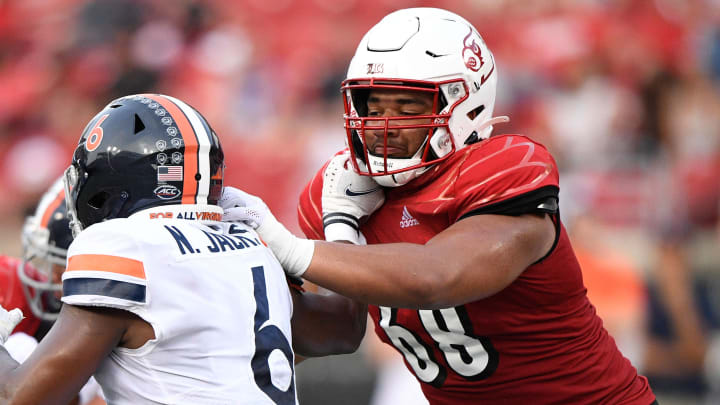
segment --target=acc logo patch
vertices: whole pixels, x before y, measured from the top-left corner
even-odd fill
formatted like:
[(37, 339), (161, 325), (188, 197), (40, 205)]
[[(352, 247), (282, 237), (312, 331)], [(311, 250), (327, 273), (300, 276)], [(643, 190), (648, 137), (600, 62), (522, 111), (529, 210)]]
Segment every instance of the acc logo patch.
[(157, 197), (164, 200), (168, 200), (173, 199), (181, 195), (180, 190), (176, 187), (172, 185), (160, 185), (154, 189), (154, 193)]

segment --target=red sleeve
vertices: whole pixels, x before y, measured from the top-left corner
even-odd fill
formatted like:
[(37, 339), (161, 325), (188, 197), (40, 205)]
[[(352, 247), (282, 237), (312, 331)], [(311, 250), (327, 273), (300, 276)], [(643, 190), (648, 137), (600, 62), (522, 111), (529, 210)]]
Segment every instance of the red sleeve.
[(460, 167), (457, 175), (455, 187), (458, 202), (454, 220), (470, 215), (495, 213), (514, 215), (542, 210), (537, 205), (549, 199), (554, 199), (556, 204), (559, 190), (559, 178), (556, 162), (545, 147), (524, 136), (516, 135), (501, 135), (489, 139), (471, 150)]
[(298, 206), (298, 222), (301, 229), (305, 236), (309, 239), (324, 240), (321, 203), (321, 197), (324, 165), (305, 187), (300, 195)]
[[(298, 222), (301, 230), (308, 239), (325, 240), (324, 233), (321, 202), (323, 181), (323, 173), (329, 162), (328, 159), (305, 187), (299, 197), (298, 210)], [(345, 150), (337, 152), (334, 156), (345, 151)]]
[[(4, 255), (0, 255), (0, 304), (9, 311), (10, 309), (19, 308), (23, 312), (24, 317), (14, 330), (14, 332), (23, 332), (32, 336), (37, 332), (40, 326), (40, 319), (34, 315), (23, 291), (23, 285), (18, 274), (17, 270), (21, 263), (20, 259), (13, 257)], [(39, 282), (44, 281), (42, 274), (37, 271), (30, 263), (26, 263), (25, 273)]]

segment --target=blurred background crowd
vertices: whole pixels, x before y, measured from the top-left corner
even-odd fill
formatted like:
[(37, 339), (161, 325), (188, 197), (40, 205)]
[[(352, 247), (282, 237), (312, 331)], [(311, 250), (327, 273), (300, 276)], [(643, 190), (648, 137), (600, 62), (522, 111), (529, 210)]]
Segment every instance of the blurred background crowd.
[[(297, 197), (308, 179), (333, 152), (343, 147), (342, 108), (339, 87), (350, 59), (363, 33), (389, 11), (410, 6), (439, 6), (463, 15), (477, 27), (496, 57), (499, 75), (496, 115), (510, 115), (510, 123), (495, 127), (495, 133), (523, 133), (546, 144), (558, 161), (561, 174), (561, 212), (581, 262), (590, 297), (625, 355), (647, 376), (663, 404), (720, 404), (720, 0), (187, 0), (0, 0), (0, 227), (0, 254), (20, 254), (20, 226), (43, 192), (65, 167), (82, 129), (95, 112), (115, 97), (138, 92), (160, 92), (184, 99), (204, 114), (220, 136), (227, 156), (226, 182), (262, 196), (280, 219), (298, 233), (295, 215)], [(374, 350), (374, 335), (370, 329), (359, 354), (307, 361), (298, 367), (298, 386), (301, 403), (381, 404), (375, 388), (389, 385), (383, 366), (397, 363), (398, 354)]]

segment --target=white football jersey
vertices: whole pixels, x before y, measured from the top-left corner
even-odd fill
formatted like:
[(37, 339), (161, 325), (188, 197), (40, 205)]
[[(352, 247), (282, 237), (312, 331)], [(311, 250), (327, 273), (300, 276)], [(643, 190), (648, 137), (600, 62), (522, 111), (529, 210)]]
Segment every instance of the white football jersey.
[(217, 222), (222, 212), (219, 207), (179, 205), (156, 208), (139, 212), (128, 218), (110, 220), (90, 226), (78, 235), (69, 248), (67, 269), (63, 276), (63, 303), (81, 306), (100, 306), (124, 309), (137, 315), (152, 325), (156, 338), (137, 349), (115, 348), (94, 374), (110, 404), (297, 404), (291, 334), (292, 301), (284, 272), (277, 260), (252, 229), (246, 225)]

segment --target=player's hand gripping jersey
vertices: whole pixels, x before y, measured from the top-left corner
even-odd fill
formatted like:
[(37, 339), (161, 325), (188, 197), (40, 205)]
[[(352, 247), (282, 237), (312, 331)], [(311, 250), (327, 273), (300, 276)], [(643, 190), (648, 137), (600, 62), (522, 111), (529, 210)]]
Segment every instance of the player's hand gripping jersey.
[[(504, 403), (605, 404), (649, 404), (654, 398), (644, 377), (638, 377), (632, 365), (621, 355), (586, 296), (580, 268), (559, 218), (557, 206), (558, 174), (555, 162), (544, 147), (523, 136), (500, 135), (466, 147), (404, 187), (385, 188), (386, 202), (361, 228), (369, 244), (399, 242), (424, 243), (454, 223), (468, 216), (487, 214), (516, 215), (528, 213), (549, 213), (553, 218), (557, 230), (556, 243), (546, 257), (527, 268), (511, 285), (493, 296), (457, 307), (438, 310), (420, 310), (369, 306), (378, 336), (401, 352), (408, 368), (418, 379), (431, 404)], [(321, 195), (324, 166), (302, 192), (299, 208), (299, 224), (309, 238), (323, 239)], [(477, 271), (483, 271), (483, 263), (477, 263)]]
[[(247, 404), (296, 404), (295, 385), (290, 323), (292, 302), (284, 272), (270, 251), (261, 242), (253, 230), (245, 225), (216, 222), (222, 212), (197, 212), (191, 205), (146, 209), (129, 217), (95, 224), (80, 233), (69, 249), (67, 270), (63, 276), (64, 302), (71, 305), (120, 308), (134, 313), (152, 325), (156, 338), (137, 349), (117, 348), (103, 362), (95, 376), (104, 388), (108, 402), (114, 404), (180, 403)], [(178, 217), (186, 219), (163, 219), (163, 217)]]

